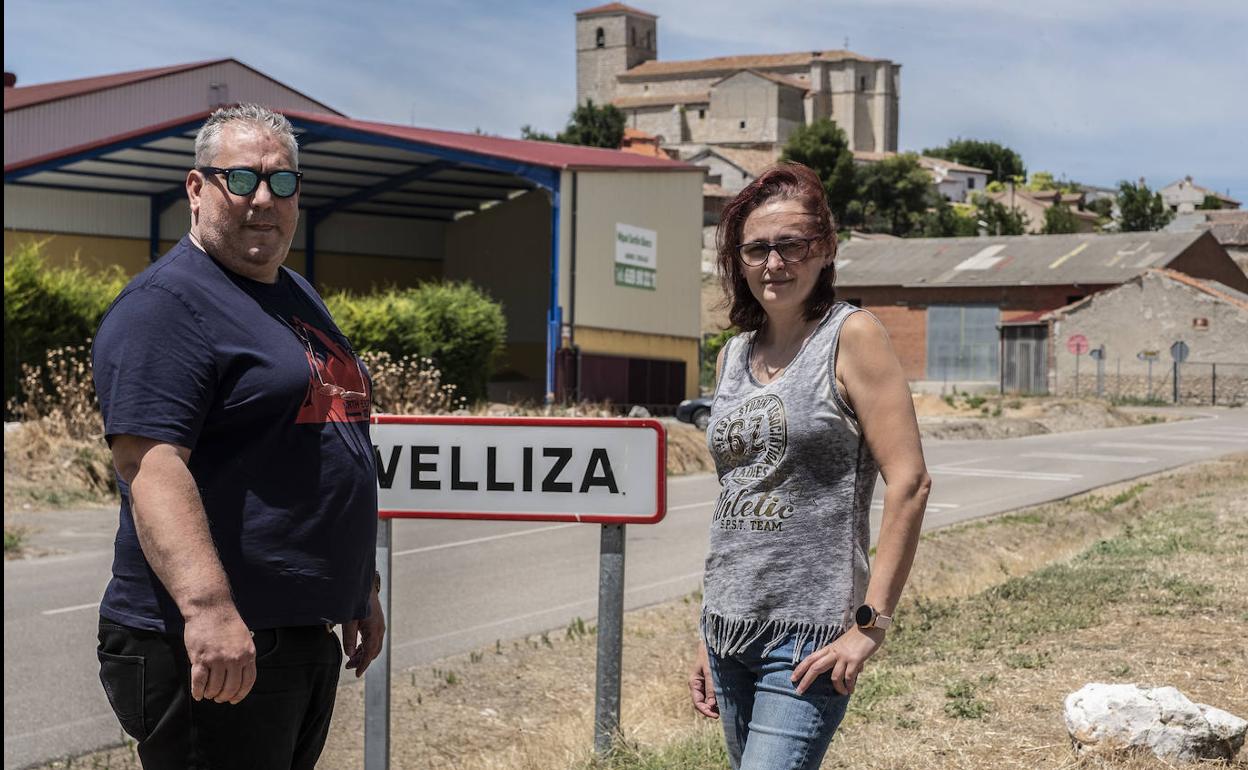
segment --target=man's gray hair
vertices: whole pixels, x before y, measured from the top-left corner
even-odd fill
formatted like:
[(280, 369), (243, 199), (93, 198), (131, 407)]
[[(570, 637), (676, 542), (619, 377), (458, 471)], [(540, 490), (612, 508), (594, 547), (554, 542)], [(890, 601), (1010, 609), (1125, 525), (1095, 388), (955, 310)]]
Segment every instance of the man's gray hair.
[(269, 133), (285, 145), (295, 169), (298, 169), (298, 146), (292, 125), (285, 116), (259, 104), (240, 104), (232, 106), (219, 108), (210, 116), (200, 129), (196, 137), (194, 146), (196, 167), (212, 165), (219, 150), (220, 134), (225, 125), (237, 122), (250, 124)]

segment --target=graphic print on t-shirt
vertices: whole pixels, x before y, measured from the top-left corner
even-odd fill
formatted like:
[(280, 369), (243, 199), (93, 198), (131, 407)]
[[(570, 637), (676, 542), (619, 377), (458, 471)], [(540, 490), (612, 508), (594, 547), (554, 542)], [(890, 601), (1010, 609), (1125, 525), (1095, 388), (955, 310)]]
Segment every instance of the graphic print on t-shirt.
[(753, 397), (711, 426), (711, 449), (717, 457), (726, 459), (732, 467), (721, 479), (722, 487), (712, 518), (719, 529), (758, 532), (783, 531), (785, 521), (792, 517), (795, 509), (785, 494), (769, 489), (762, 481), (773, 472), (785, 453), (787, 446), (787, 425), (784, 404), (778, 396), (769, 394)]
[(371, 390), (359, 364), (352, 352), (337, 342), (328, 334), (294, 316), (288, 323), (305, 345), (304, 353), (309, 366), (309, 384), (296, 418), (296, 423), (359, 422), (370, 418)]

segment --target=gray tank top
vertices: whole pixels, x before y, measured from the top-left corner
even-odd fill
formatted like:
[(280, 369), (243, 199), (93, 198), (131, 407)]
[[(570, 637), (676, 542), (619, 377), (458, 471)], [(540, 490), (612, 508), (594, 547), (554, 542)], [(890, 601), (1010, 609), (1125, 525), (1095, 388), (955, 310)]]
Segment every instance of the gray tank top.
[(805, 644), (813, 640), (815, 650), (836, 639), (851, 623), (855, 607), (863, 601), (869, 576), (870, 504), (878, 467), (864, 440), (855, 413), (837, 392), (834, 375), (839, 335), (845, 320), (859, 308), (838, 302), (810, 335), (781, 376), (765, 386), (755, 380), (748, 364), (755, 333), (738, 334), (728, 342), (707, 436), (722, 487), (711, 522), (710, 544), (705, 570), (701, 631), (709, 649), (721, 656), (733, 655), (758, 639), (766, 639), (767, 653), (794, 636), (795, 665)]

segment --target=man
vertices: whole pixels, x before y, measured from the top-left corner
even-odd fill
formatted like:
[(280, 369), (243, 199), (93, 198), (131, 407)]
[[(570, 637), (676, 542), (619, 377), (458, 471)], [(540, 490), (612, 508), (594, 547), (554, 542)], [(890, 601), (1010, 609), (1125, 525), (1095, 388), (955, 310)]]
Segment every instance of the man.
[(342, 625), (341, 646), (358, 678), (379, 652), (385, 629), (374, 570), (377, 501), (375, 463), (369, 433), (370, 381), (318, 295), (303, 278), (283, 267), (297, 225), (300, 176), (294, 131), (285, 117), (251, 104), (216, 110), (195, 140), (195, 167), (186, 177), (192, 224), (187, 236), (129, 284), (104, 316), (93, 347), (94, 376), (122, 498), (112, 577), (101, 604), (98, 648), (103, 686), (124, 729), (136, 739), (144, 768), (313, 768), (330, 724), (342, 655), (331, 626)]

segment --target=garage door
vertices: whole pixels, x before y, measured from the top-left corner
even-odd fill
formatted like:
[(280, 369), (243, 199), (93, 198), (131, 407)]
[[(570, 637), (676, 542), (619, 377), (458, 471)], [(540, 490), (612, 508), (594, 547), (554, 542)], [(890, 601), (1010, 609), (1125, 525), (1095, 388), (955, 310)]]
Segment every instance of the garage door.
[(999, 377), (999, 337), (997, 328), (1000, 318), (999, 308), (991, 305), (930, 305), (927, 310), (927, 378), (931, 380), (954, 381), (997, 381)]

